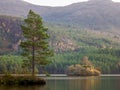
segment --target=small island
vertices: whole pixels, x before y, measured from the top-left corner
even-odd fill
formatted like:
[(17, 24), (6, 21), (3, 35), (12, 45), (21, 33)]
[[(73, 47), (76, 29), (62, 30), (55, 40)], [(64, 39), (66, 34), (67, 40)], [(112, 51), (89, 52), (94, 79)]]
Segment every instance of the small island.
[(38, 77), (26, 76), (21, 76), (17, 75), (19, 76), (14, 76), (10, 74), (7, 74), (0, 77), (0, 85), (4, 85), (7, 86), (5, 85), (9, 86), (13, 85), (11, 86), (26, 86), (39, 85), (45, 85), (46, 83), (47, 82), (43, 79)]
[(66, 72), (68, 76), (98, 76), (102, 73), (100, 71), (96, 69), (92, 63), (87, 59), (89, 58), (85, 56), (83, 59), (81, 64), (79, 64), (68, 66), (67, 71)]

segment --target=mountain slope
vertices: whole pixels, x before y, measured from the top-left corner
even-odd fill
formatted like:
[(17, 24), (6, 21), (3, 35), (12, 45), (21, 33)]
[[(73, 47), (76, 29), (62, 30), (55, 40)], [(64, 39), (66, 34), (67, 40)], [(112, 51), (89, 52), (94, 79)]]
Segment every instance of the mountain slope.
[(31, 9), (38, 13), (43, 17), (45, 21), (50, 22), (60, 23), (72, 25), (77, 25), (83, 28), (87, 28), (97, 30), (107, 30), (113, 28), (118, 29), (120, 26), (120, 3), (115, 3), (110, 0), (91, 0), (87, 2), (77, 3), (63, 7), (46, 7), (33, 5), (29, 3), (23, 1), (17, 0), (4, 0), (0, 2), (0, 14), (10, 15), (17, 16), (26, 16), (29, 10)]
[[(56, 52), (70, 50), (74, 50), (83, 46), (92, 46), (101, 48), (104, 47), (119, 47), (120, 45), (120, 30), (119, 32), (120, 24), (120, 3), (115, 3), (110, 0), (91, 0), (87, 2), (77, 3), (73, 4), (63, 7), (46, 7), (33, 5), (29, 3), (19, 0), (2, 0), (0, 3), (0, 13), (2, 14), (14, 16), (25, 17), (30, 9), (33, 9), (35, 12), (40, 13), (43, 18), (48, 23), (47, 25), (50, 30), (50, 31), (52, 42), (50, 42), (51, 46), (54, 46)], [(16, 49), (18, 45), (21, 38), (21, 30), (19, 25), (17, 24), (22, 24), (22, 22), (20, 18), (14, 17), (7, 17), (0, 16), (1, 42), (2, 43), (3, 41), (8, 40), (2, 45), (1, 43), (1, 47), (5, 44), (5, 48), (10, 46), (12, 50)], [(9, 36), (10, 37), (12, 38), (10, 40)], [(99, 31), (94, 31), (97, 30)]]
[[(120, 44), (120, 37), (119, 33), (116, 33), (115, 30), (111, 32), (98, 31), (86, 29), (82, 29), (78, 27), (67, 26), (59, 24), (45, 23), (45, 26), (49, 28), (50, 42), (51, 47), (53, 47), (56, 53), (57, 52), (63, 52), (70, 51), (68, 50), (74, 51), (78, 49), (87, 47), (102, 48), (119, 48)], [(22, 32), (20, 26), (22, 23), (23, 25), (23, 19), (16, 17), (4, 16), (0, 16), (0, 51), (4, 52), (9, 51), (13, 51), (18, 50), (18, 47), (22, 38)]]
[(20, 42), (20, 41), (22, 38), (22, 34), (20, 26), (22, 23), (22, 19), (17, 17), (12, 17), (4, 16), (0, 16), (0, 54), (3, 53), (7, 52), (12, 51), (18, 50), (18, 46)]
[(50, 21), (55, 21), (55, 22), (57, 21), (62, 23), (69, 24), (78, 25), (84, 28), (88, 28), (96, 30), (105, 29), (115, 28), (120, 27), (120, 17), (119, 19), (120, 15), (120, 4), (112, 2), (113, 1), (108, 0), (102, 1), (104, 0), (99, 0), (97, 1), (93, 0), (91, 1), (82, 3), (78, 3), (74, 4), (61, 8), (57, 10), (56, 11), (46, 18)]
[(45, 7), (39, 6), (34, 5), (21, 0), (1, 0), (0, 3), (0, 14), (3, 15), (20, 16), (19, 17), (23, 16), (22, 17), (28, 16), (27, 15), (28, 11), (31, 9), (37, 12), (42, 14), (43, 13), (47, 11), (45, 10), (49, 11), (49, 7)]

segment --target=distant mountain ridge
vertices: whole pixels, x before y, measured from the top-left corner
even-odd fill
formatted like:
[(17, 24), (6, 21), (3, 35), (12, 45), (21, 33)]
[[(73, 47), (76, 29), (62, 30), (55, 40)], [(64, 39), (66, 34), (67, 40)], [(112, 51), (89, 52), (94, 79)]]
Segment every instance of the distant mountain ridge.
[(100, 0), (96, 0), (98, 1), (92, 0), (88, 2), (78, 3), (77, 3), (64, 7), (53, 13), (49, 16), (48, 15), (48, 20), (51, 21), (55, 21), (53, 20), (60, 22), (62, 22), (70, 24), (78, 25), (84, 28), (88, 28), (96, 30), (105, 29), (115, 28), (119, 28), (120, 26), (120, 3), (115, 3), (110, 0), (104, 0), (106, 1)]
[(87, 2), (83, 2), (77, 3), (62, 7), (47, 7), (35, 5), (19, 0), (4, 0), (0, 1), (0, 14), (5, 15), (9, 15), (23, 17), (27, 16), (28, 11), (31, 9), (36, 12), (40, 14), (43, 18), (45, 21), (52, 22), (57, 22), (65, 24), (76, 25), (78, 25), (84, 28), (88, 28), (96, 30), (106, 29), (115, 28), (119, 28), (120, 26), (120, 3), (115, 3), (110, 0), (91, 0)]
[(45, 10), (49, 7), (44, 7), (31, 4), (27, 2), (20, 0), (1, 0), (0, 3), (0, 14), (4, 15), (8, 15), (22, 17), (20, 16), (24, 17), (27, 16), (28, 11), (31, 9), (35, 11), (38, 11), (38, 13), (40, 9), (41, 13), (45, 11), (47, 11)]

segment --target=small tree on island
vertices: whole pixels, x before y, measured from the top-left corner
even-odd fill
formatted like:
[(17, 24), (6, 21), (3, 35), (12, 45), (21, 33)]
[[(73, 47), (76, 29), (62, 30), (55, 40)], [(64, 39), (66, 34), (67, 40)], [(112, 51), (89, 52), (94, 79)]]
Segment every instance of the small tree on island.
[(49, 35), (48, 36), (47, 31), (48, 29), (43, 26), (42, 17), (41, 19), (40, 15), (37, 14), (31, 10), (30, 9), (28, 16), (27, 15), (27, 19), (24, 20), (25, 24), (26, 25), (21, 25), (22, 30), (24, 39), (21, 43), (20, 46), (21, 46), (23, 50), (23, 54), (26, 58), (27, 56), (27, 60), (24, 60), (25, 66), (27, 63), (27, 67), (29, 64), (31, 67), (32, 72), (32, 76), (34, 76), (35, 72), (35, 68), (36, 64), (45, 65), (48, 63), (48, 57), (53, 55), (52, 51), (49, 48), (49, 41), (48, 43)]
[(90, 60), (89, 60), (87, 56), (84, 56), (82, 60), (82, 65), (91, 66), (92, 66), (92, 64)]

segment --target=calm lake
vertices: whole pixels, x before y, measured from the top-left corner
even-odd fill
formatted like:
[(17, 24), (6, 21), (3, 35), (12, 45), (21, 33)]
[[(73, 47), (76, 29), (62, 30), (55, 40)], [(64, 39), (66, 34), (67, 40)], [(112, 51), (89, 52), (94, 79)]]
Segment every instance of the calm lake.
[(120, 76), (102, 76), (96, 77), (90, 76), (92, 77), (43, 77), (47, 80), (47, 84), (45, 86), (39, 87), (41, 86), (37, 86), (21, 87), (23, 86), (19, 87), (12, 87), (12, 86), (10, 87), (0, 86), (0, 90), (120, 90)]

